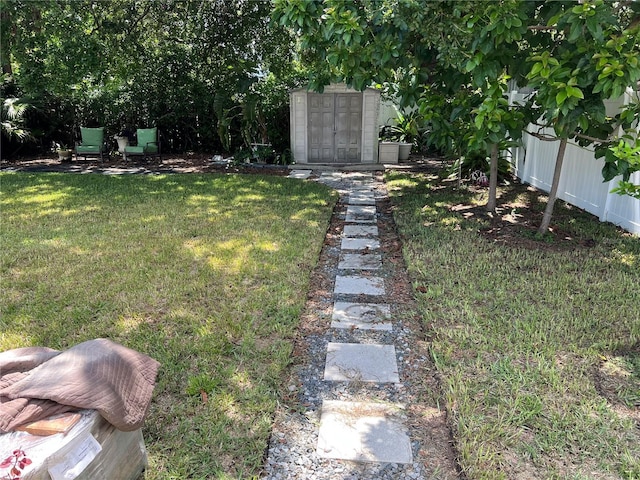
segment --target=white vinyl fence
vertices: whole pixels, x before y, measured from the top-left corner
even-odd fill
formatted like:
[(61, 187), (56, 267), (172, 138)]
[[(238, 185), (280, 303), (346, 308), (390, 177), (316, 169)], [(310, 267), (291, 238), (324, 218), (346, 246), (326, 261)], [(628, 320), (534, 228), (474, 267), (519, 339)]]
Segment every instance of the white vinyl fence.
[[(620, 178), (616, 178), (609, 182), (603, 182), (601, 171), (605, 160), (595, 158), (593, 148), (585, 148), (573, 143), (569, 142), (566, 149), (558, 191), (558, 197), (595, 215), (602, 221), (607, 221), (620, 226), (633, 234), (640, 235), (640, 200), (631, 197), (608, 193), (616, 186)], [(550, 190), (560, 141), (543, 141), (524, 132), (521, 147), (511, 149), (507, 154), (517, 177), (522, 181), (547, 192)], [(607, 104), (607, 115), (614, 115), (623, 103), (629, 101), (630, 90), (624, 97), (617, 101), (612, 101)], [(511, 103), (517, 103), (523, 100), (527, 95), (513, 91), (511, 95)], [(640, 184), (640, 171), (631, 176), (632, 183)], [(540, 133), (553, 134), (552, 130)]]

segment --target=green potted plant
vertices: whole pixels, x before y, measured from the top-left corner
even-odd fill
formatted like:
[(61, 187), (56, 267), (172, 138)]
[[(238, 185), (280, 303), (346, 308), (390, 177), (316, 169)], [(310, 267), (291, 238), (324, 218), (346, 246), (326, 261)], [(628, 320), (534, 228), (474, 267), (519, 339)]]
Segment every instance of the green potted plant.
[(120, 153), (124, 153), (126, 147), (129, 146), (130, 138), (132, 137), (132, 133), (129, 129), (125, 127), (117, 134), (114, 137), (118, 145), (118, 150)]
[(399, 143), (395, 140), (390, 126), (383, 126), (380, 131), (379, 140), (378, 163), (398, 163), (399, 149)]
[(55, 143), (54, 148), (58, 156), (59, 161), (63, 162), (67, 161), (71, 161), (72, 159), (73, 150), (65, 145), (64, 143)]
[(390, 127), (392, 135), (399, 144), (399, 160), (408, 160), (413, 144), (419, 133), (419, 120), (417, 112), (413, 112), (406, 114), (399, 112), (398, 115), (396, 124)]
[(240, 148), (240, 149), (236, 151), (233, 155), (233, 164), (236, 165), (247, 164), (251, 163), (251, 159), (253, 158), (253, 154), (252, 150), (244, 148)]

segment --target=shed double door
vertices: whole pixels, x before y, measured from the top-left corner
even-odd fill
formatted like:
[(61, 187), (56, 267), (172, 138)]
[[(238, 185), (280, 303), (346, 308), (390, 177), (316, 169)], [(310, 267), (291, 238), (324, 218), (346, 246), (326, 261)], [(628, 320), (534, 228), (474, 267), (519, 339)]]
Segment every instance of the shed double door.
[(315, 94), (309, 93), (308, 98), (308, 161), (319, 163), (357, 163), (361, 161), (362, 123), (362, 95), (358, 93), (335, 93)]

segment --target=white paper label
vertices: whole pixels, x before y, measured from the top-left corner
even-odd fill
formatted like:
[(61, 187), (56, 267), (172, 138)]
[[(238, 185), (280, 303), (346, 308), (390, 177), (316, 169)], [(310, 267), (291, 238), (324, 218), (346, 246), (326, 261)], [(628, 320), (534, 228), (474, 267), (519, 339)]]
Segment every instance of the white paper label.
[(50, 467), (48, 470), (52, 480), (72, 480), (78, 477), (82, 472), (93, 460), (100, 452), (103, 449), (96, 439), (88, 432), (80, 441), (77, 447), (64, 456), (62, 460)]

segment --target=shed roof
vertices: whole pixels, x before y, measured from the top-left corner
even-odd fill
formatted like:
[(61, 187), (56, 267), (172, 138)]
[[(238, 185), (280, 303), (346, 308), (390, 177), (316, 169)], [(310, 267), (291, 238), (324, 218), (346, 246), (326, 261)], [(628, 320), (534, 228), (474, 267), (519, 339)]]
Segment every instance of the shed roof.
[[(324, 87), (323, 93), (361, 93), (364, 91), (372, 91), (380, 94), (380, 90), (372, 87), (367, 87), (362, 91), (354, 89), (350, 87), (345, 83), (332, 83)], [(310, 87), (301, 87), (290, 90), (290, 93), (296, 92), (307, 91), (311, 93), (319, 93), (308, 89)]]

